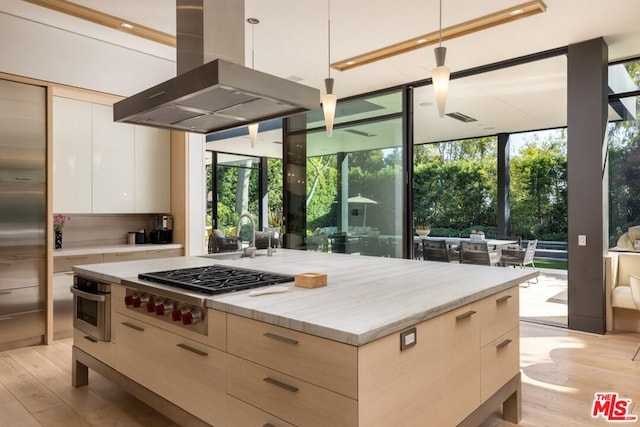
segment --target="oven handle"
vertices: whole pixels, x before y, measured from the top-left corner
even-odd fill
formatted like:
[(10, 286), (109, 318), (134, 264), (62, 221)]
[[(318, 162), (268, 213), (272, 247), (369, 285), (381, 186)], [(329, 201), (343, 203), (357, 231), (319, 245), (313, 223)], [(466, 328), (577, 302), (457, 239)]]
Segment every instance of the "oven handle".
[(79, 290), (72, 286), (70, 289), (71, 293), (72, 293), (77, 296), (88, 300), (99, 302), (106, 302), (107, 298), (107, 296), (106, 295), (102, 295), (90, 293), (82, 291)]

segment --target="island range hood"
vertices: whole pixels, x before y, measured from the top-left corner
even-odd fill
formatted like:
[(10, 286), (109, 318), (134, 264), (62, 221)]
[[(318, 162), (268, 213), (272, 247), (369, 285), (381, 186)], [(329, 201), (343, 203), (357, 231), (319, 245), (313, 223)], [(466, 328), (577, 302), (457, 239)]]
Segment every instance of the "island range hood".
[[(177, 76), (114, 104), (114, 121), (206, 134), (271, 119), (285, 117), (320, 107), (320, 93), (317, 89), (240, 65), (244, 62), (244, 2), (236, 0), (177, 0)], [(203, 64), (207, 54), (214, 54), (216, 59)], [(208, 53), (207, 48), (214, 52)]]

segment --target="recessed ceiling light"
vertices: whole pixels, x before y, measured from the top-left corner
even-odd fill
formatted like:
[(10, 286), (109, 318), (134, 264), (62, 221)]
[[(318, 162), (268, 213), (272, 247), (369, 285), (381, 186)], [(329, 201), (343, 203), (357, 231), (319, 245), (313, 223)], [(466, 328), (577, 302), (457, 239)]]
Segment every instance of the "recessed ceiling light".
[(119, 25), (122, 27), (128, 29), (133, 29), (134, 27), (135, 26), (131, 24), (126, 22), (123, 22)]

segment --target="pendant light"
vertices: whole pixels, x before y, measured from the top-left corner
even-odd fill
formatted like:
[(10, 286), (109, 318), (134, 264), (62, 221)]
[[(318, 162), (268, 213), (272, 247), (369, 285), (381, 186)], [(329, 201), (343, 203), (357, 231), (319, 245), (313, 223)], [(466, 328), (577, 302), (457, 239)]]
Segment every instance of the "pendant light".
[(331, 0), (328, 0), (328, 74), (328, 78), (325, 79), (326, 94), (323, 96), (321, 101), (325, 120), (326, 130), (327, 137), (332, 137), (333, 125), (336, 111), (337, 97), (333, 93), (334, 80), (331, 76), (331, 32), (330, 14), (331, 14), (330, 4)]
[(436, 61), (436, 68), (433, 69), (432, 74), (432, 82), (434, 89), (436, 101), (440, 118), (444, 117), (450, 76), (450, 68), (444, 65), (446, 54), (446, 47), (442, 47), (442, 0), (440, 0), (439, 23), (439, 46), (434, 50)]
[[(259, 128), (259, 123), (252, 123), (247, 126), (248, 128), (248, 132), (250, 141), (251, 149), (255, 148), (255, 145)], [(252, 48), (251, 53), (252, 69), (254, 69), (254, 46), (255, 42), (254, 33), (255, 27), (260, 21), (256, 18), (248, 18), (247, 22), (252, 25)]]

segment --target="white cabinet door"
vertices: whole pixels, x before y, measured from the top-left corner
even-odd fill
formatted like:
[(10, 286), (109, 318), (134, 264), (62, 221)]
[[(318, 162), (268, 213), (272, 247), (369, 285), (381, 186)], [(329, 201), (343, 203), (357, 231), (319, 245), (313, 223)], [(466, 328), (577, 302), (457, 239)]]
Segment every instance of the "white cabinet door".
[(135, 213), (170, 213), (170, 208), (170, 131), (144, 126), (135, 126)]
[(59, 97), (53, 97), (53, 181), (54, 201), (53, 211), (59, 213), (92, 213), (92, 165), (91, 161), (92, 143), (92, 107), (90, 103)]
[(133, 213), (135, 196), (134, 181), (134, 126), (113, 122), (113, 111), (111, 106), (92, 104), (93, 118), (92, 122), (93, 148), (93, 213)]

